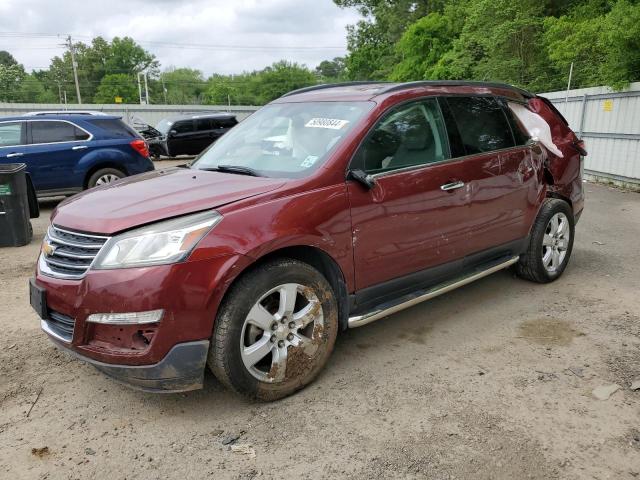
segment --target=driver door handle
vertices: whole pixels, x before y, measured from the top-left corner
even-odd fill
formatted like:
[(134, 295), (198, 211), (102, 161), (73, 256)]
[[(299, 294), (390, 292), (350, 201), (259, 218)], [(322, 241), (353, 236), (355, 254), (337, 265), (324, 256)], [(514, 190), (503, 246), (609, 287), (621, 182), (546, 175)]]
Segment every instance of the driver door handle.
[(440, 189), (443, 191), (449, 191), (457, 189), (464, 187), (464, 182), (460, 181), (457, 181), (453, 182), (441, 185)]
[(89, 148), (86, 146), (75, 146), (71, 148), (73, 149), (72, 150), (76, 151), (77, 150), (81, 150)]
[(9, 158), (20, 157), (24, 155), (24, 153), (16, 152), (18, 153), (10, 153), (6, 155), (8, 159)]

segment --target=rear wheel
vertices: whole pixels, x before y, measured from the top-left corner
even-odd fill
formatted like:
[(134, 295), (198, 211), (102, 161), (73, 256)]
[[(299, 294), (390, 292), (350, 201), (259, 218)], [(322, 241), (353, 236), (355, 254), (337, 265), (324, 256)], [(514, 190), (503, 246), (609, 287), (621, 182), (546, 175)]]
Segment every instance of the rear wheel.
[(567, 265), (571, 255), (574, 237), (574, 217), (570, 206), (563, 200), (548, 198), (543, 204), (532, 229), (528, 250), (520, 259), (516, 267), (518, 275), (529, 280), (541, 283), (548, 283), (560, 277)]
[(335, 296), (328, 282), (317, 270), (305, 263), (288, 259), (281, 259), (259, 267), (238, 280), (231, 289), (221, 307), (216, 322), (208, 359), (209, 366), (218, 379), (235, 391), (246, 396), (263, 400), (275, 400), (289, 395), (302, 388), (314, 379), (325, 365), (334, 347), (338, 328), (337, 306)]
[(88, 182), (88, 188), (92, 188), (96, 186), (106, 185), (125, 177), (125, 173), (120, 170), (113, 168), (104, 168), (98, 170), (91, 175)]

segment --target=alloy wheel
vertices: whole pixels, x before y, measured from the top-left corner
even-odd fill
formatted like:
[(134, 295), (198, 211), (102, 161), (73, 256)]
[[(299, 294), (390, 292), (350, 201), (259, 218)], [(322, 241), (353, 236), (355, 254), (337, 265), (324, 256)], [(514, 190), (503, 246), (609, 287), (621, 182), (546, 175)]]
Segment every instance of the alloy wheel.
[(288, 283), (277, 286), (266, 293), (254, 304), (244, 322), (240, 343), (242, 361), (249, 372), (258, 380), (269, 383), (280, 382), (296, 374), (287, 370), (288, 359), (295, 354), (297, 363), (301, 352), (308, 360), (315, 354), (324, 324), (324, 320), (321, 302), (311, 288), (295, 283)]
[(562, 212), (558, 212), (552, 216), (548, 223), (543, 237), (542, 260), (544, 266), (547, 271), (551, 273), (555, 273), (563, 263), (566, 257), (567, 252), (571, 235), (569, 221), (566, 215)]
[(99, 177), (95, 184), (96, 186), (105, 185), (109, 184), (116, 181), (120, 179), (120, 177), (114, 174), (106, 174)]

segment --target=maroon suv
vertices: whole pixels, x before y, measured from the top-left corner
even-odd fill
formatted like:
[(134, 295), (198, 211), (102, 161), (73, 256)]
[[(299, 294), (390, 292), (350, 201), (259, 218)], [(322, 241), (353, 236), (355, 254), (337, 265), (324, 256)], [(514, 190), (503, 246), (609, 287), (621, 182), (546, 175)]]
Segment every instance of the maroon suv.
[(136, 176), (82, 193), (64, 202), (54, 211), (30, 287), (31, 302), (41, 318), (42, 328), (59, 347), (72, 352), (114, 378), (149, 391), (183, 391), (201, 388), (206, 365), (225, 385), (247, 396), (268, 400), (287, 396), (313, 380), (329, 359), (339, 331), (363, 325), (510, 266), (523, 278), (543, 283), (559, 278), (571, 257), (575, 224), (584, 206), (581, 167), (584, 147), (549, 101), (508, 85), (466, 82), (432, 81), (402, 84), (358, 83), (319, 86), (294, 91), (262, 108), (215, 143), (188, 168), (170, 168)]

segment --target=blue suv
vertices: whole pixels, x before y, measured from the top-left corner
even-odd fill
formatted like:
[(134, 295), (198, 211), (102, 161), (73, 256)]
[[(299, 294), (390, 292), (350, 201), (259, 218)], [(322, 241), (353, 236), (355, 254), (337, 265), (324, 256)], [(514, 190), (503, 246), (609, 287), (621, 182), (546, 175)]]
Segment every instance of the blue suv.
[(115, 116), (76, 114), (43, 115), (0, 118), (0, 163), (25, 163), (31, 180), (39, 197), (73, 194), (88, 188), (108, 183), (127, 176), (154, 170), (146, 142), (131, 128)]

